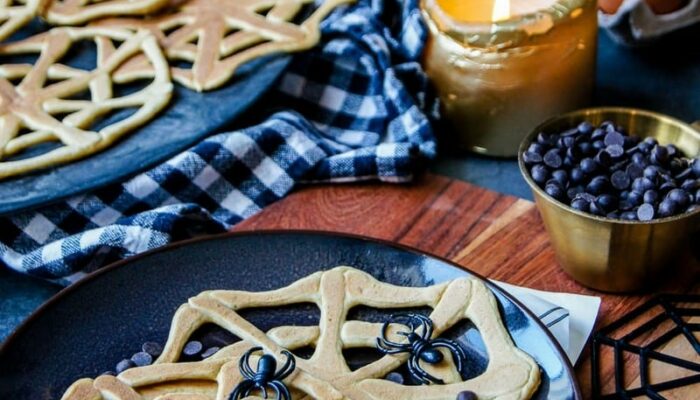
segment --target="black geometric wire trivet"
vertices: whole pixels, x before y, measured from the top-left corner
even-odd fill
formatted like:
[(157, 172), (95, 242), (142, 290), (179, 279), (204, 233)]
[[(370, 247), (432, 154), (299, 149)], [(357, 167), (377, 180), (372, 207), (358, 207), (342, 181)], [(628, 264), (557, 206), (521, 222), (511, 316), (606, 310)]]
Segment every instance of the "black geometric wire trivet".
[[(659, 352), (658, 348), (675, 337), (683, 335), (698, 355), (700, 355), (700, 344), (692, 332), (700, 332), (700, 323), (686, 323), (682, 317), (700, 316), (700, 295), (678, 295), (668, 294), (655, 297), (620, 319), (595, 333), (592, 342), (592, 386), (594, 399), (631, 399), (642, 395), (654, 400), (666, 400), (659, 392), (700, 383), (700, 364)], [(674, 366), (680, 367), (697, 373), (690, 376), (651, 384), (649, 380), (648, 364), (652, 359)], [(599, 365), (602, 350), (605, 345), (613, 350), (614, 363), (615, 393), (602, 395)], [(639, 372), (640, 386), (635, 388), (625, 388), (624, 375), (624, 352), (631, 352), (639, 356)], [(641, 316), (656, 306), (662, 307), (663, 312), (651, 318), (619, 339), (608, 337), (611, 333), (621, 328), (626, 324)], [(670, 320), (674, 325), (670, 330), (642, 347), (631, 343), (635, 339), (657, 328), (661, 323)], [(677, 303), (695, 303), (684, 307), (677, 307)]]

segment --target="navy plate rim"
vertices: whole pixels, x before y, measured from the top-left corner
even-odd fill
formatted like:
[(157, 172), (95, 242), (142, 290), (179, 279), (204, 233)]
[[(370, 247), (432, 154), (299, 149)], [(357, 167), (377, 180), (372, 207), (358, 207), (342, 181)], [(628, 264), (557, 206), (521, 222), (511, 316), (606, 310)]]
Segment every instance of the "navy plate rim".
[(112, 263), (89, 274), (73, 284), (62, 289), (30, 314), (0, 345), (0, 360), (11, 346), (13, 342), (27, 331), (29, 326), (49, 308), (60, 301), (65, 297), (101, 276), (110, 272), (115, 269), (128, 265), (134, 261), (195, 243), (240, 237), (287, 235), (313, 235), (322, 237), (355, 239), (385, 246), (415, 254), (429, 257), (466, 272), (485, 283), (488, 288), (509, 300), (539, 326), (541, 330), (556, 350), (566, 372), (571, 377), (574, 390), (574, 400), (583, 400), (576, 374), (566, 354), (552, 334), (532, 312), (518, 300), (483, 276), (444, 257), (406, 245), (388, 240), (364, 235), (326, 230), (302, 229), (259, 229), (253, 230), (230, 231), (220, 234), (210, 235), (179, 241)]

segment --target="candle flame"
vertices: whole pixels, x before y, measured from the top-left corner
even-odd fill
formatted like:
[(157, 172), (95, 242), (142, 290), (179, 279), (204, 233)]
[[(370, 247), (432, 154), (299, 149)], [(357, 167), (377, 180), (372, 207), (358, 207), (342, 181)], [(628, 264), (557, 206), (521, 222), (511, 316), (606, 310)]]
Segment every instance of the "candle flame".
[(494, 0), (492, 14), (492, 21), (499, 21), (507, 19), (510, 17), (510, 0)]

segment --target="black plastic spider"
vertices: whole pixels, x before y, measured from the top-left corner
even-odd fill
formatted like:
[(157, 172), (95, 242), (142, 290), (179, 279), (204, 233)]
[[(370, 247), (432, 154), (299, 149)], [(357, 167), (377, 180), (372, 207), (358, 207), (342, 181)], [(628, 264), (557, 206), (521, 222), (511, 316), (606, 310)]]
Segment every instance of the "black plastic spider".
[[(420, 366), (419, 361), (423, 361), (430, 364), (437, 364), (443, 361), (443, 355), (438, 349), (443, 347), (450, 351), (460, 374), (463, 374), (463, 367), (466, 357), (464, 350), (453, 340), (441, 338), (431, 339), (433, 331), (433, 323), (431, 319), (423, 315), (410, 313), (393, 315), (384, 323), (381, 332), (381, 337), (377, 337), (377, 346), (379, 351), (385, 354), (410, 353), (407, 365), (408, 371), (415, 380), (422, 384), (436, 383), (443, 384), (443, 380), (433, 376), (427, 372)], [(396, 333), (407, 337), (408, 343), (399, 343), (388, 340), (386, 336), (389, 324), (400, 324), (410, 328), (409, 332), (400, 331)], [(421, 328), (420, 334), (416, 331)]]
[(288, 357), (285, 363), (278, 371), (276, 359), (271, 354), (263, 354), (258, 361), (257, 366), (257, 371), (254, 371), (249, 364), (249, 357), (255, 352), (263, 349), (260, 347), (253, 347), (246, 352), (240, 359), (239, 364), (239, 371), (244, 379), (237, 385), (229, 396), (228, 400), (236, 400), (247, 397), (253, 389), (261, 389), (264, 399), (267, 399), (267, 386), (272, 387), (276, 393), (276, 400), (291, 400), (291, 395), (286, 385), (282, 382), (295, 368), (295, 358), (291, 353), (285, 350), (281, 352)]

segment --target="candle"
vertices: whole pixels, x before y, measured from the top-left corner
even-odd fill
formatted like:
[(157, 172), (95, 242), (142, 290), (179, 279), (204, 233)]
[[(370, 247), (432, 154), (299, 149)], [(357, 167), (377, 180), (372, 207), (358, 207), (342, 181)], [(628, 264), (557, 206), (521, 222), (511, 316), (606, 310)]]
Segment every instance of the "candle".
[(441, 98), (443, 113), (451, 128), (451, 144), (461, 149), (497, 156), (514, 156), (523, 137), (538, 124), (549, 117), (588, 105), (591, 99), (594, 80), (597, 31), (596, 0), (422, 0), (421, 6), (430, 31), (424, 58), (424, 66)]

